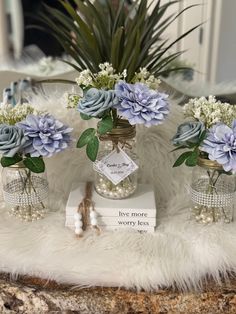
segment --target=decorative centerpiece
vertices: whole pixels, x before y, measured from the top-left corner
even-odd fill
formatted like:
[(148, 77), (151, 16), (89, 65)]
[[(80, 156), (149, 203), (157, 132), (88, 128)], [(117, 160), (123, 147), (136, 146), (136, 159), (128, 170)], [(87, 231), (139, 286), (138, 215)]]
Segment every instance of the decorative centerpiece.
[[(95, 188), (98, 193), (106, 198), (119, 199), (125, 198), (131, 195), (135, 190), (137, 186), (137, 160), (135, 152), (135, 138), (136, 132), (135, 125), (142, 124), (148, 127), (161, 124), (165, 119), (169, 112), (169, 105), (167, 101), (168, 95), (157, 91), (160, 81), (150, 74), (146, 69), (141, 69), (132, 79), (130, 84), (125, 81), (127, 70), (117, 74), (110, 63), (99, 64), (100, 70), (98, 73), (93, 73), (89, 70), (82, 71), (76, 81), (84, 91), (84, 95), (80, 98), (73, 97), (74, 103), (77, 107), (80, 114), (81, 118), (87, 120), (93, 118), (98, 119), (97, 128), (87, 128), (81, 135), (76, 146), (79, 148), (86, 146), (86, 151), (87, 155), (91, 161), (95, 162), (94, 167), (96, 173), (95, 180)], [(70, 107), (73, 106), (69, 95)]]
[(28, 104), (18, 104), (14, 106), (7, 104), (2, 104), (0, 108), (0, 142), (1, 164), (3, 168), (2, 177), (3, 191), (3, 195), (5, 202), (10, 208), (10, 214), (15, 216), (25, 221), (33, 221), (44, 217), (46, 207), (45, 202), (48, 196), (48, 185), (43, 157), (50, 157), (59, 152), (67, 148), (71, 140), (70, 135), (72, 129), (66, 126), (60, 121), (56, 119), (50, 114), (36, 112), (33, 107)]
[(115, 199), (126, 198), (135, 191), (137, 184), (137, 162), (135, 154), (135, 125), (142, 124), (146, 126), (157, 125), (164, 121), (169, 111), (166, 94), (158, 92), (159, 76), (180, 70), (189, 69), (188, 67), (168, 66), (183, 52), (171, 53), (171, 48), (179, 41), (199, 26), (190, 29), (173, 41), (163, 40), (163, 34), (169, 25), (191, 6), (185, 8), (174, 16), (164, 17), (169, 7), (176, 2), (161, 3), (162, 1), (152, 1), (142, 0), (133, 3), (121, 0), (94, 1), (90, 0), (75, 0), (71, 3), (63, 0), (61, 2), (65, 13), (49, 7), (45, 7), (45, 11), (36, 18), (46, 25), (45, 30), (51, 29), (52, 33), (62, 46), (73, 61), (65, 60), (80, 74), (76, 81), (83, 91), (83, 96), (69, 95), (69, 106), (77, 106), (82, 119), (88, 120), (92, 118), (99, 119), (96, 129), (92, 127), (82, 133), (77, 144), (78, 148), (86, 146), (87, 155), (94, 163), (94, 167), (96, 171), (95, 186), (97, 192), (104, 197)]
[(188, 166), (194, 167), (191, 186), (190, 185), (191, 199), (193, 204), (192, 211), (193, 216), (197, 221), (205, 224), (217, 222), (223, 222), (228, 223), (233, 220), (234, 201), (236, 188), (235, 174), (236, 168), (236, 107), (227, 103), (223, 103), (216, 100), (214, 96), (209, 96), (208, 100), (204, 97), (192, 99), (184, 106), (184, 113), (186, 118), (192, 118), (193, 121), (183, 123), (178, 127), (177, 132), (172, 141), (177, 148), (173, 150), (185, 149), (184, 151), (175, 162), (174, 167), (179, 166), (184, 163)]

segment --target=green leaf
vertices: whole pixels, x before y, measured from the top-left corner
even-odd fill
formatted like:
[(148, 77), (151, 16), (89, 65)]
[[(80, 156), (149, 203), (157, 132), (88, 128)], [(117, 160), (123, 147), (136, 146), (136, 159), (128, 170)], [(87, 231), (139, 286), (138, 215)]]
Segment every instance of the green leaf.
[(1, 163), (2, 167), (8, 167), (17, 163), (23, 160), (22, 159), (19, 155), (18, 155), (16, 155), (12, 157), (4, 157), (4, 155), (1, 159)]
[(23, 162), (26, 168), (27, 168), (33, 172), (36, 173), (41, 173), (45, 171), (45, 165), (43, 159), (40, 157), (28, 157), (24, 159)]
[(191, 151), (187, 151), (189, 152), (185, 152), (179, 156), (177, 160), (175, 162), (173, 166), (173, 167), (177, 167), (184, 163), (187, 158), (191, 155), (192, 155), (193, 152)]
[(178, 151), (179, 150), (188, 148), (188, 146), (184, 145), (182, 145), (175, 148), (176, 149), (171, 150), (171, 152)]
[(185, 164), (190, 167), (193, 167), (197, 165), (198, 155), (199, 157), (199, 152), (200, 151), (196, 150), (190, 153), (192, 154), (186, 159)]
[(89, 159), (94, 162), (96, 159), (98, 151), (99, 145), (99, 141), (97, 136), (94, 136), (88, 143), (86, 148), (86, 152)]
[(82, 113), (80, 113), (80, 115), (81, 119), (86, 120), (90, 120), (92, 117)]
[(96, 132), (97, 131), (93, 128), (89, 128), (85, 130), (81, 135), (77, 143), (77, 148), (80, 148), (84, 146), (89, 143), (90, 140), (95, 136)]
[(104, 134), (112, 130), (113, 126), (113, 121), (111, 117), (112, 116), (107, 116), (101, 120), (98, 124), (98, 133), (100, 134)]
[(199, 140), (199, 146), (205, 138), (207, 133), (207, 130), (204, 130), (201, 134)]

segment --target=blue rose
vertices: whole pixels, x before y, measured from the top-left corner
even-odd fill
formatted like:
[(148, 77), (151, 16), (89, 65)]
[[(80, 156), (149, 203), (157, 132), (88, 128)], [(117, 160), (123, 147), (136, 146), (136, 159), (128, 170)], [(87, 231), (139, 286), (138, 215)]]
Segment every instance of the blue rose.
[(21, 150), (24, 145), (25, 144), (27, 139), (24, 134), (23, 130), (15, 126), (3, 124), (0, 124), (0, 153), (6, 157), (12, 157)]
[(79, 102), (78, 107), (78, 111), (89, 116), (94, 117), (101, 117), (104, 112), (104, 111), (108, 109), (114, 105), (115, 94), (113, 90), (101, 90), (94, 88), (92, 88), (87, 91), (86, 91), (84, 96)]
[(175, 145), (186, 145), (199, 142), (198, 141), (200, 136), (204, 129), (204, 124), (201, 122), (186, 122), (178, 126), (176, 135), (172, 138), (172, 143)]

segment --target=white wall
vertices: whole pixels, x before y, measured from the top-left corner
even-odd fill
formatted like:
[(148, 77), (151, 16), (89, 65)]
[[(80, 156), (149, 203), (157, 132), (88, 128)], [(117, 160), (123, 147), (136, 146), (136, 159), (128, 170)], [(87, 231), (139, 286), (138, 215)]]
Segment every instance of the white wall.
[(2, 0), (0, 0), (0, 62), (4, 63), (4, 62), (8, 61), (9, 55), (8, 39), (7, 28), (7, 23), (5, 11), (5, 2)]
[(236, 0), (223, 0), (221, 4), (221, 14), (219, 24), (220, 22), (220, 28), (218, 44), (218, 52), (216, 66), (215, 82), (229, 81), (236, 80)]

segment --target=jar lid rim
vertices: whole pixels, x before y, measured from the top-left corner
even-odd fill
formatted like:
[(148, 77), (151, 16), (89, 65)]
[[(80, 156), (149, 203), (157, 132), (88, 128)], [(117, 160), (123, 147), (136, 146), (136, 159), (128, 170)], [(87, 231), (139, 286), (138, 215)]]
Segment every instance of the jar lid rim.
[(123, 140), (123, 141), (131, 139), (135, 137), (136, 135), (136, 129), (135, 125), (131, 125), (128, 120), (122, 119), (118, 119), (116, 127), (111, 130), (111, 131), (99, 136), (100, 140), (114, 140), (116, 141)]
[(198, 157), (197, 164), (198, 166), (203, 167), (219, 170), (223, 170), (222, 164), (221, 166), (217, 161), (215, 161), (209, 159)]

